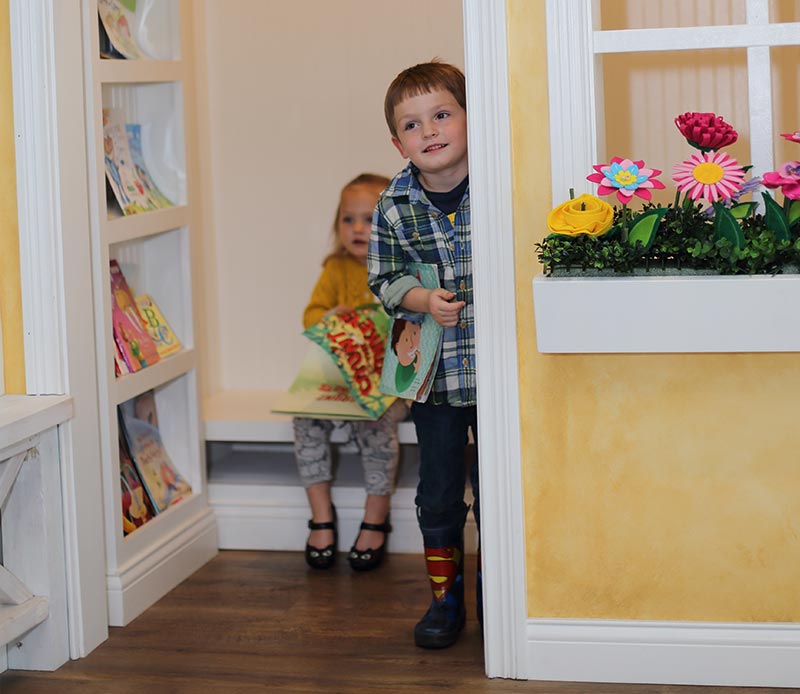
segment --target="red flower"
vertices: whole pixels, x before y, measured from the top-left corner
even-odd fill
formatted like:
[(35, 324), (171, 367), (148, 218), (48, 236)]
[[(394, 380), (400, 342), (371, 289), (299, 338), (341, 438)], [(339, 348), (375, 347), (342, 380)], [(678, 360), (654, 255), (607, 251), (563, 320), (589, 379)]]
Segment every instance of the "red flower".
[(687, 140), (690, 145), (704, 152), (721, 149), (737, 141), (738, 134), (731, 125), (725, 122), (723, 118), (712, 113), (687, 112), (675, 118), (675, 123), (681, 133)]

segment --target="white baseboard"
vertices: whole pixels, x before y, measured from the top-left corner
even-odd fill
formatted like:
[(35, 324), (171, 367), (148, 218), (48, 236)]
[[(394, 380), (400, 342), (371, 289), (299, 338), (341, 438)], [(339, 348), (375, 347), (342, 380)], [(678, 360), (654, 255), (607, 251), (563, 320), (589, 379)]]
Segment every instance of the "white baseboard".
[(110, 626), (125, 626), (136, 617), (202, 566), (217, 554), (218, 541), (216, 523), (213, 510), (206, 507), (162, 542), (133, 558), (116, 574), (107, 576), (107, 587)]
[[(299, 486), (211, 483), (208, 486), (210, 504), (216, 514), (220, 549), (274, 550), (303, 551), (308, 534), (307, 523), (309, 512), (305, 491)], [(422, 541), (417, 522), (413, 489), (398, 489), (392, 500), (391, 522), (393, 530), (389, 538), (388, 551), (396, 553), (422, 553)], [(333, 498), (339, 521), (339, 551), (347, 551), (356, 537), (363, 514), (365, 495), (363, 488), (334, 487)], [(467, 553), (475, 553), (477, 545), (477, 533), (473, 519), (470, 514), (465, 531), (465, 545)]]
[(530, 619), (527, 623), (527, 679), (536, 680), (730, 686), (800, 687), (800, 624), (613, 621), (609, 620), (552, 620)]

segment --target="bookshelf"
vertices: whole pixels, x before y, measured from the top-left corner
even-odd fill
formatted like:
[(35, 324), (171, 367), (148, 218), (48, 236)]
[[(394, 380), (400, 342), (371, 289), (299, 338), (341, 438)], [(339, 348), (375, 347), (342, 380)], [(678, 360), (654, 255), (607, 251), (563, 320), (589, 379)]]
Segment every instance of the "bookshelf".
[[(162, 0), (138, 5), (147, 9), (136, 17), (135, 35), (150, 58), (133, 60), (101, 58), (98, 0), (84, 0), (87, 142), (90, 177), (91, 231), (103, 480), (103, 499), (106, 543), (106, 581), (110, 625), (124, 626), (217, 553), (217, 533), (213, 510), (209, 507), (198, 397), (192, 253), (198, 230), (197, 196), (192, 173), (195, 169), (194, 135), (195, 129), (193, 67), (191, 52), (191, 3), (187, 0)], [(191, 484), (193, 493), (126, 536), (123, 532), (120, 493), (117, 405), (153, 388), (155, 393), (160, 432), (166, 449), (178, 472)], [(109, 263), (111, 259), (117, 259), (134, 294), (151, 294), (183, 346), (181, 351), (137, 372), (115, 377)], [(128, 123), (141, 124), (143, 156), (151, 177), (174, 206), (125, 216), (107, 187), (104, 161), (103, 108), (120, 109)]]

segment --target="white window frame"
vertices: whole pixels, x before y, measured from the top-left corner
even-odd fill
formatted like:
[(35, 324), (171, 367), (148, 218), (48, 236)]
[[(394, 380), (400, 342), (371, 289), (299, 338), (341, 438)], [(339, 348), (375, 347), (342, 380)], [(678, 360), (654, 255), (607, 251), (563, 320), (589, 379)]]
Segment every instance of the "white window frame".
[(584, 179), (597, 162), (603, 128), (602, 74), (598, 66), (602, 55), (618, 53), (743, 48), (747, 50), (748, 91), (751, 161), (755, 172), (761, 174), (774, 169), (774, 144), (770, 47), (800, 45), (800, 23), (769, 23), (769, 0), (746, 0), (746, 23), (737, 25), (599, 31), (599, 0), (547, 0), (548, 73), (550, 102), (551, 160), (553, 204), (559, 204), (568, 198), (570, 187), (578, 193), (593, 193), (596, 187)]

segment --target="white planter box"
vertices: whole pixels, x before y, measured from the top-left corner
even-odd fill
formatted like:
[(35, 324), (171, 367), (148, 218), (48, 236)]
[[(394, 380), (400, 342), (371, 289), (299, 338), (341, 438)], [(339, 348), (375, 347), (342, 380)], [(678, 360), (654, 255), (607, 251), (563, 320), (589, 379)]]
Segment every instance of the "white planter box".
[(533, 291), (538, 351), (544, 353), (651, 353), (702, 352), (785, 352), (800, 351), (800, 275), (750, 276), (566, 277), (547, 277), (540, 275), (533, 279)]

